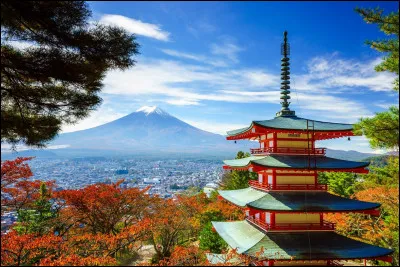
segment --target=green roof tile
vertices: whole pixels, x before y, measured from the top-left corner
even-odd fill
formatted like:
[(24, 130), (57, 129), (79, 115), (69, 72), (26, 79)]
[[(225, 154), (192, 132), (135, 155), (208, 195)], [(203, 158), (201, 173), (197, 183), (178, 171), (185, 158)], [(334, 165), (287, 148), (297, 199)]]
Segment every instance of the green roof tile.
[(367, 202), (345, 198), (331, 194), (327, 192), (297, 191), (290, 192), (286, 191), (277, 191), (265, 192), (248, 187), (249, 188), (234, 190), (219, 190), (218, 193), (225, 199), (238, 206), (244, 207), (246, 206), (262, 210), (275, 211), (312, 211), (316, 212), (325, 211), (338, 212), (343, 211), (347, 212), (352, 211), (368, 210), (378, 208), (382, 204), (371, 202)]
[(316, 212), (323, 211), (330, 211), (334, 212), (345, 211), (343, 212), (352, 211), (368, 210), (378, 208), (381, 204), (377, 203), (360, 201), (358, 200), (345, 198), (331, 194), (327, 192), (309, 192), (305, 191), (279, 192), (276, 191), (267, 193), (263, 196), (254, 201), (246, 203), (248, 205), (246, 206), (263, 210), (280, 211), (312, 211)]
[[(286, 117), (284, 116), (280, 116), (270, 120), (253, 121), (249, 127), (239, 129), (230, 131), (227, 132), (228, 136), (234, 136), (238, 134), (242, 133), (246, 131), (252, 127), (252, 125), (258, 125), (263, 127), (275, 129), (294, 130), (307, 130), (307, 119), (302, 118), (294, 116), (290, 116)], [(349, 124), (335, 123), (311, 120), (309, 120), (309, 127), (311, 127), (313, 121), (314, 123), (314, 131), (345, 131), (349, 130), (349, 131), (353, 130), (353, 125)]]
[(245, 207), (247, 203), (254, 201), (261, 198), (267, 194), (267, 193), (248, 187), (249, 188), (234, 190), (218, 190), (218, 193), (225, 199), (238, 206)]
[(298, 232), (294, 233), (267, 233), (261, 241), (243, 253), (254, 257), (263, 247), (264, 251), (258, 258), (281, 259), (308, 260), (360, 259), (369, 258), (376, 258), (391, 254), (393, 250), (371, 245), (345, 237), (334, 232)]
[[(262, 166), (266, 167), (279, 168), (288, 168), (307, 169), (309, 160), (307, 155), (270, 155), (268, 156), (257, 156), (249, 157), (241, 159), (229, 160), (225, 160), (224, 163), (229, 166), (234, 167), (243, 167), (247, 166), (251, 163)], [(318, 169), (348, 169), (364, 167), (368, 166), (370, 162), (360, 162), (343, 160), (322, 156), (315, 156), (315, 161), (313, 156), (310, 162), (312, 168), (316, 167)]]
[(256, 256), (258, 252), (264, 251), (258, 258), (265, 259), (323, 260), (338, 259), (352, 259), (375, 258), (391, 254), (393, 250), (383, 248), (371, 245), (348, 238), (332, 232), (280, 232), (271, 232), (265, 233), (260, 231), (245, 221), (239, 221), (235, 222), (213, 222), (213, 226), (221, 237), (228, 243), (231, 248), (237, 248), (239, 253), (243, 253), (250, 256)]
[(238, 221), (234, 222), (212, 222), (213, 226), (218, 233), (228, 244), (233, 249), (238, 248), (237, 252), (240, 254), (256, 245), (264, 236), (265, 234), (249, 224), (247, 221)]
[(246, 166), (251, 162), (249, 161), (259, 160), (265, 158), (265, 156), (253, 156), (244, 158), (240, 159), (226, 160), (223, 161), (226, 165), (234, 167), (241, 167)]

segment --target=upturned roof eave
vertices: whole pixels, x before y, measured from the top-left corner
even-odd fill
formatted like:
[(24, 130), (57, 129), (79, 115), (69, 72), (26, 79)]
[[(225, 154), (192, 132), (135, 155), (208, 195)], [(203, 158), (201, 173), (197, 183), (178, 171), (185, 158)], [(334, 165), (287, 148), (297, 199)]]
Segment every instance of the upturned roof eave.
[(238, 221), (234, 222), (212, 222), (214, 228), (223, 239), (227, 242), (229, 246), (235, 249), (240, 253), (259, 259), (286, 260), (323, 260), (358, 259), (376, 259), (393, 254), (393, 250), (372, 245), (343, 236), (333, 232), (308, 232), (266, 233), (249, 224), (245, 221)]
[[(262, 122), (268, 121), (266, 120), (262, 121), (252, 121), (249, 127), (241, 128), (236, 130), (228, 131), (227, 130), (227, 134), (226, 138), (233, 138), (238, 136), (250, 132), (254, 125), (255, 125), (261, 128), (268, 130), (270, 129), (276, 131), (276, 130), (287, 131), (299, 131), (303, 132), (308, 130), (306, 129), (301, 129), (287, 128), (268, 126), (263, 125)], [(353, 133), (354, 127), (353, 129), (353, 124), (349, 124), (337, 123), (318, 121), (312, 120), (310, 121), (321, 123), (348, 125), (349, 127), (350, 128), (336, 129), (316, 129), (313, 131), (320, 132), (351, 132), (352, 137), (353, 136), (357, 136)], [(306, 120), (307, 119), (299, 118), (300, 119)]]
[[(224, 169), (238, 169), (249, 168), (253, 166), (264, 168), (284, 169), (293, 170), (297, 169), (300, 170), (327, 170), (325, 171), (333, 170), (331, 171), (339, 170), (343, 170), (347, 169), (352, 170), (359, 169), (363, 169), (369, 166), (371, 162), (365, 162), (351, 161), (343, 160), (321, 156), (317, 157), (323, 157), (329, 159), (342, 161), (343, 163), (346, 162), (359, 163), (358, 165), (352, 166), (347, 166), (327, 167), (317, 166), (313, 167), (303, 166), (305, 167), (299, 166), (281, 166), (269, 164), (265, 164), (256, 161), (261, 160), (271, 156), (260, 156), (256, 159), (249, 159), (248, 164), (236, 165), (232, 165), (231, 161), (239, 161), (239, 160), (243, 161), (243, 159), (224, 160), (224, 165), (225, 163)], [(311, 156), (311, 161), (315, 160)], [(314, 162), (311, 162), (311, 166), (312, 164)]]

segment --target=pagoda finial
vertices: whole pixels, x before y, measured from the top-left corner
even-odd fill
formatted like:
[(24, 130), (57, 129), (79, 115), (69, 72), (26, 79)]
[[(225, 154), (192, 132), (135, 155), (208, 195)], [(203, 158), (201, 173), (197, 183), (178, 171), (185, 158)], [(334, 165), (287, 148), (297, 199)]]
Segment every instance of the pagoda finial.
[(282, 43), (281, 48), (281, 54), (283, 55), (281, 66), (281, 95), (280, 99), (283, 101), (281, 103), (282, 107), (281, 111), (276, 114), (278, 116), (295, 116), (295, 112), (290, 110), (289, 108), (290, 102), (288, 102), (288, 99), (290, 99), (290, 75), (289, 59), (290, 51), (290, 46), (288, 42), (287, 41), (287, 31), (285, 31), (284, 34), (284, 43)]

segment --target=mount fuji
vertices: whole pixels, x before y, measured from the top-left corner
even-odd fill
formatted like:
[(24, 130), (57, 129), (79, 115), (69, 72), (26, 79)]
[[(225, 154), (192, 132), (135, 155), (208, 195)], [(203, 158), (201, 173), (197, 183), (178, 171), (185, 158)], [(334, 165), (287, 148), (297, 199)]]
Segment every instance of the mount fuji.
[[(127, 155), (154, 156), (198, 156), (202, 155), (232, 158), (240, 150), (248, 152), (250, 147), (258, 147), (257, 143), (246, 141), (240, 141), (236, 143), (226, 140), (224, 136), (199, 129), (182, 121), (156, 106), (144, 106), (132, 113), (116, 120), (90, 129), (61, 134), (47, 146), (54, 149), (22, 150), (17, 153), (11, 153), (2, 150), (2, 157), (11, 159), (20, 156), (31, 156), (51, 158), (59, 156), (75, 157), (80, 156), (123, 156)], [(327, 149), (327, 156), (341, 159), (354, 160), (362, 160), (376, 154)]]
[(69, 154), (91, 154), (89, 155), (101, 154), (106, 151), (115, 154), (139, 154), (146, 153), (155, 154), (166, 153), (201, 154), (225, 155), (234, 153), (241, 149), (247, 151), (250, 146), (250, 142), (241, 142), (241, 144), (235, 144), (231, 141), (227, 141), (224, 136), (199, 129), (176, 118), (160, 108), (155, 106), (144, 106), (134, 112), (123, 117), (105, 124), (89, 129), (61, 134), (48, 146), (62, 146), (67, 148), (51, 150), (56, 153)]

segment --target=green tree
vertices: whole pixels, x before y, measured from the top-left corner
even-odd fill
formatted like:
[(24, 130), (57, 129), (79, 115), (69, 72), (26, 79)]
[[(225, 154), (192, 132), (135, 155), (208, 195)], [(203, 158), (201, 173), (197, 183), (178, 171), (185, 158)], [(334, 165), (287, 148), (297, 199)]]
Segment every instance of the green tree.
[(354, 187), (357, 181), (358, 176), (352, 173), (332, 172), (322, 172), (318, 174), (318, 179), (319, 183), (328, 185), (329, 191), (344, 197), (350, 197), (354, 192)]
[[(399, 12), (393, 12), (385, 16), (383, 14), (383, 10), (378, 8), (372, 9), (368, 9), (356, 8), (355, 11), (360, 14), (367, 23), (377, 24), (380, 30), (389, 36), (394, 35), (394, 38), (381, 40), (371, 41), (366, 41), (366, 43), (376, 50), (380, 52), (389, 53), (384, 58), (383, 62), (376, 66), (375, 70), (379, 72), (383, 71), (387, 71), (395, 73), (399, 76)], [(399, 92), (399, 78), (397, 77), (394, 83), (394, 89)]]
[(361, 118), (359, 122), (354, 125), (354, 130), (355, 134), (362, 134), (366, 136), (369, 140), (371, 147), (375, 148), (398, 149), (399, 145), (399, 107), (391, 106), (388, 111), (377, 113), (374, 117), (368, 118)]
[[(394, 35), (394, 38), (384, 39), (386, 40), (366, 41), (366, 43), (372, 48), (381, 52), (386, 53), (381, 63), (375, 67), (375, 71), (387, 71), (395, 73), (399, 76), (399, 11), (391, 13), (385, 16), (383, 14), (383, 10), (378, 8), (372, 9), (368, 9), (356, 8), (355, 11), (360, 14), (367, 23), (377, 24), (380, 30), (390, 36)], [(373, 118), (361, 118), (354, 128), (356, 134), (364, 134), (370, 141), (371, 147), (375, 148), (398, 149), (399, 145), (399, 108), (394, 106), (389, 109), (389, 111), (378, 113)], [(394, 82), (394, 90), (398, 92), (399, 90), (399, 78), (397, 77)]]
[(223, 250), (227, 248), (227, 244), (219, 235), (216, 231), (213, 231), (211, 221), (204, 226), (199, 235), (199, 245), (200, 249), (204, 250), (208, 250), (213, 253), (221, 253), (222, 251)]
[[(227, 190), (243, 189), (249, 186), (248, 184), (249, 180), (253, 180), (257, 179), (257, 173), (246, 171), (233, 171), (229, 172), (229, 171), (223, 174), (222, 180), (223, 188)], [(244, 153), (243, 151), (239, 151), (237, 154), (236, 159), (240, 159), (248, 157), (252, 156), (248, 152)]]
[(46, 186), (43, 182), (40, 187), (40, 197), (33, 204), (32, 209), (20, 209), (18, 212), (18, 217), (17, 224), (14, 228), (21, 234), (26, 234), (35, 233), (41, 235), (48, 233), (52, 226), (51, 227), (50, 219), (55, 218), (57, 214), (56, 210), (52, 208), (52, 205), (50, 199), (50, 195)]
[[(85, 1), (31, 1), (3, 0), (1, 4), (1, 26), (2, 30), (1, 59), (1, 141), (10, 143), (14, 145), (20, 142), (30, 146), (42, 147), (57, 135), (63, 123), (74, 123), (85, 117), (101, 103), (101, 99), (98, 95), (102, 87), (102, 80), (106, 72), (111, 69), (126, 69), (135, 63), (132, 56), (138, 53), (138, 45), (135, 41), (135, 36), (118, 27), (89, 23), (91, 13)], [(23, 49), (16, 44), (22, 42), (31, 46)]]
[(387, 164), (383, 165), (383, 166), (371, 164), (369, 168), (370, 170), (368, 174), (363, 175), (363, 182), (356, 185), (356, 191), (364, 190), (370, 188), (381, 186), (385, 186), (398, 188), (399, 184), (399, 156), (390, 156), (387, 160)]

